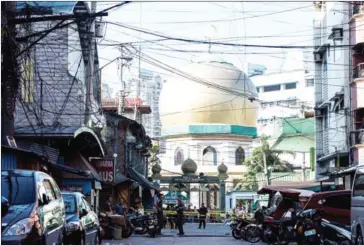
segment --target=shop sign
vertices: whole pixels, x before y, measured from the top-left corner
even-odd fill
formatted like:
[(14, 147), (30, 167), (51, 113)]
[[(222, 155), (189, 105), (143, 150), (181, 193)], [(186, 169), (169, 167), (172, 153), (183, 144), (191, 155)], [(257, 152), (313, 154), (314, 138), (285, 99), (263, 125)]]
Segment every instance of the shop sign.
[(113, 183), (114, 181), (114, 159), (112, 158), (106, 159), (108, 158), (99, 158), (95, 159), (92, 159), (92, 164), (95, 168), (99, 175), (103, 183)]
[(61, 191), (77, 192), (78, 192), (82, 193), (83, 191), (83, 186), (62, 186), (60, 187)]

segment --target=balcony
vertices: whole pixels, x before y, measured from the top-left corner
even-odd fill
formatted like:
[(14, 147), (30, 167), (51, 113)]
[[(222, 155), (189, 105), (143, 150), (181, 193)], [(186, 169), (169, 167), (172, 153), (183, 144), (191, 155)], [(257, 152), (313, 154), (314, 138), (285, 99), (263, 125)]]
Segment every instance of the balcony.
[(364, 19), (364, 4), (361, 2), (357, 2), (353, 7), (352, 12), (353, 14), (350, 23), (351, 36), (350, 43), (352, 45), (364, 44), (364, 33), (362, 30), (362, 23)]

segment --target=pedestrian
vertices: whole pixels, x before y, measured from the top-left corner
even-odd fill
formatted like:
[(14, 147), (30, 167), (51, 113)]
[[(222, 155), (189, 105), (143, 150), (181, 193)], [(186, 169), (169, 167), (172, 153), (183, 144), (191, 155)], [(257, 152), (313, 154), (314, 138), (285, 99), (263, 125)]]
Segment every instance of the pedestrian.
[(176, 208), (177, 216), (177, 224), (179, 232), (178, 234), (179, 236), (183, 236), (184, 235), (183, 224), (183, 218), (184, 204), (182, 200), (181, 196), (180, 194), (177, 198), (178, 203)]
[(105, 204), (104, 208), (106, 213), (108, 214), (106, 215), (111, 215), (113, 214), (112, 205), (112, 196), (109, 196), (109, 197), (105, 203)]
[(206, 207), (205, 208), (204, 203), (202, 203), (200, 209), (198, 210), (200, 218), (199, 227), (198, 229), (201, 229), (202, 223), (203, 225), (204, 230), (206, 227), (206, 215), (208, 211)]
[(124, 204), (122, 198), (119, 198), (119, 202), (114, 206), (114, 213), (120, 215), (124, 215)]
[(164, 225), (163, 205), (163, 198), (164, 196), (161, 192), (158, 196), (158, 199), (155, 205), (157, 210), (158, 227), (158, 231), (157, 234), (162, 235), (161, 231)]

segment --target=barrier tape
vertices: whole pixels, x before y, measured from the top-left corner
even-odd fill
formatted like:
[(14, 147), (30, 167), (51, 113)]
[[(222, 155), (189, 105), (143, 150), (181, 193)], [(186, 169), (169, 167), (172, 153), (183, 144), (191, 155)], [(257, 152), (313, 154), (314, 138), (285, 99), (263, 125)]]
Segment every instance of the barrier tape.
[[(237, 214), (231, 211), (226, 211), (216, 210), (212, 210), (214, 211), (210, 211), (205, 215), (210, 218), (215, 217), (225, 218), (227, 216), (225, 215), (230, 215), (230, 219), (233, 220), (237, 218), (247, 218), (251, 215), (247, 214), (237, 215)], [(184, 211), (184, 216), (195, 216), (199, 217), (199, 213), (198, 212), (190, 211)], [(175, 215), (177, 214), (175, 210), (163, 210), (163, 214), (166, 215)], [(144, 210), (145, 213), (152, 213), (155, 211), (153, 210)]]

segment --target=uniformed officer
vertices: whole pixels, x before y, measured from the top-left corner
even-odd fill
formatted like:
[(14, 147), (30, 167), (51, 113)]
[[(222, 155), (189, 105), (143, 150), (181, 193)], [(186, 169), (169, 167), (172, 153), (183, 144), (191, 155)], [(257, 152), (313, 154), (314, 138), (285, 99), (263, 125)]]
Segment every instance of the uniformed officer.
[(177, 223), (179, 231), (178, 235), (181, 236), (185, 235), (184, 234), (183, 225), (183, 216), (184, 206), (185, 206), (182, 200), (181, 196), (180, 194), (177, 198), (178, 203), (176, 208), (177, 216)]

